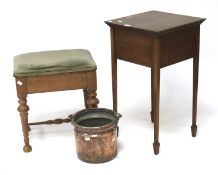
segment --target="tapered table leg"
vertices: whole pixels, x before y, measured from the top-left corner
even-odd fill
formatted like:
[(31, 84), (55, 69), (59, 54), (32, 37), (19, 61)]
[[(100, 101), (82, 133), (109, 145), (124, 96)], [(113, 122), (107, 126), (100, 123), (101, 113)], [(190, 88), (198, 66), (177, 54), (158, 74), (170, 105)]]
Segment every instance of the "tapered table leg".
[(154, 153), (155, 155), (159, 154), (159, 149), (160, 145), (159, 140), (159, 107), (160, 81), (160, 42), (158, 38), (155, 38), (154, 40), (153, 51), (154, 55), (153, 57), (152, 74), (152, 107), (154, 122), (154, 141), (153, 145)]
[(117, 111), (117, 61), (118, 60), (114, 59), (112, 61), (112, 86), (113, 100), (113, 109), (116, 113)]
[(153, 98), (153, 105), (152, 110), (154, 126), (154, 141), (153, 145), (154, 149), (154, 153), (155, 155), (159, 154), (159, 149), (160, 145), (159, 140), (159, 101), (160, 85), (160, 69), (154, 69), (153, 72), (154, 74), (152, 83), (153, 85), (153, 91), (154, 93), (152, 94)]
[(197, 127), (196, 123), (197, 117), (197, 99), (198, 83), (198, 71), (199, 63), (199, 59), (195, 57), (194, 59), (193, 57), (193, 102), (192, 117), (192, 124), (191, 129), (192, 133), (192, 137), (195, 137), (197, 133)]
[(150, 116), (152, 123), (154, 122), (153, 109), (153, 100), (154, 102), (153, 97), (153, 70), (151, 67), (151, 109)]
[(114, 47), (114, 31), (111, 27), (111, 57), (112, 73), (112, 86), (113, 102), (113, 109), (116, 113), (117, 111), (117, 60), (115, 56)]
[(193, 96), (192, 113), (192, 124), (191, 129), (192, 133), (192, 137), (195, 137), (197, 133), (197, 126), (196, 122), (197, 118), (197, 100), (198, 84), (198, 80), (199, 64), (199, 47), (200, 41), (199, 43), (200, 39), (200, 29), (199, 27), (196, 37), (196, 43), (195, 56), (193, 58)]

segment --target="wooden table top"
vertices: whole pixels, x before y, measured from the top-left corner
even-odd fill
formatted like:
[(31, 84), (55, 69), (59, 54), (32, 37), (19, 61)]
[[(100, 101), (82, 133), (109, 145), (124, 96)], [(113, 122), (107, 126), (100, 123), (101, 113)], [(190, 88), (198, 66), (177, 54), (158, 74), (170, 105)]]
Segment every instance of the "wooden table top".
[(156, 34), (160, 34), (163, 33), (180, 28), (190, 25), (193, 25), (202, 23), (205, 19), (205, 18), (194, 17), (169, 13), (157, 11), (150, 11), (142, 13), (128, 16), (111, 20), (107, 21), (105, 21), (109, 26), (114, 27), (130, 28), (135, 29), (141, 30)]

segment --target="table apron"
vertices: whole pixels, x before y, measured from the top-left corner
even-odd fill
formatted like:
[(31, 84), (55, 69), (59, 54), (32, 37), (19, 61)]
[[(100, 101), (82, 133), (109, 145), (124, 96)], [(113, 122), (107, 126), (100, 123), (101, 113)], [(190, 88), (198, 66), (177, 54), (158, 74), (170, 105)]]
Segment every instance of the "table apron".
[(114, 28), (114, 54), (117, 59), (123, 60), (137, 64), (142, 65), (149, 67), (152, 67), (152, 62), (154, 53), (153, 52), (153, 44), (155, 37), (159, 37), (160, 43), (160, 68), (165, 67), (190, 58), (193, 58), (195, 53), (196, 53), (198, 33), (200, 29), (200, 25), (195, 26), (191, 27), (185, 29), (173, 31), (165, 35), (159, 36), (150, 35), (145, 32), (140, 32), (123, 29), (118, 28)]
[(152, 63), (152, 59), (153, 53), (152, 55), (153, 45), (153, 37), (143, 32), (130, 31), (116, 28), (115, 30), (114, 28), (114, 45), (115, 45), (114, 49), (115, 57), (119, 59), (138, 64), (146, 66), (151, 67)]
[(198, 31), (200, 27), (201, 26), (195, 26), (195, 27), (179, 30), (160, 37), (160, 43), (161, 51), (160, 49), (161, 54), (160, 65), (161, 67), (165, 67), (190, 58), (193, 58), (196, 51), (197, 46), (198, 42), (197, 43)]

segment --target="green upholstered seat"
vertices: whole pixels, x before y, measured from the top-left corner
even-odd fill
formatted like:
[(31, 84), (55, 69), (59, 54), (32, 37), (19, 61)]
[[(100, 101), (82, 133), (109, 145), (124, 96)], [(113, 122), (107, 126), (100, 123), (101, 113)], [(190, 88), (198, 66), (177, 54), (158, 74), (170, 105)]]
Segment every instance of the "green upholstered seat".
[(24, 76), (43, 75), (60, 73), (71, 72), (83, 71), (94, 70), (96, 69), (96, 65), (89, 51), (88, 50), (80, 49), (74, 49), (70, 50), (61, 50), (49, 51), (35, 52), (23, 54), (14, 57), (14, 76)]

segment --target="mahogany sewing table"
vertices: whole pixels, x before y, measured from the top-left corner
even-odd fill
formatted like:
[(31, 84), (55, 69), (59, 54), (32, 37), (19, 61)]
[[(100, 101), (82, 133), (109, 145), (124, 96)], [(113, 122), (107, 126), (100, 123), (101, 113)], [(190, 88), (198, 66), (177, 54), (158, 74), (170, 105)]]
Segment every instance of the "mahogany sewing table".
[(151, 100), (152, 107), (151, 114), (151, 118), (154, 123), (154, 141), (153, 146), (154, 150), (154, 154), (158, 155), (160, 146), (159, 139), (159, 107), (160, 85), (160, 69), (165, 67), (188, 59), (193, 58), (193, 93), (192, 116), (192, 127), (191, 125), (192, 136), (195, 137), (197, 130), (196, 120), (197, 110), (197, 98), (198, 80), (199, 58), (200, 25), (205, 19), (203, 18), (193, 17), (156, 11), (147, 12), (129, 16), (111, 20), (104, 22), (110, 26), (111, 40), (111, 52), (112, 74), (113, 107), (113, 110), (117, 112), (117, 59), (124, 60), (133, 63), (149, 67), (151, 68)]

